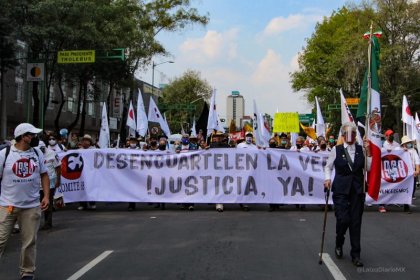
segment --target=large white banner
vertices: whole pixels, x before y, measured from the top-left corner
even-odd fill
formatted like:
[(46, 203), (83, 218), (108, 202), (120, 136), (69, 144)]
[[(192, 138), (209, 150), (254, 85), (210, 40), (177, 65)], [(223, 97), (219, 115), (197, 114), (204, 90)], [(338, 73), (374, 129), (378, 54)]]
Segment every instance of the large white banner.
[[(163, 152), (144, 152), (139, 150), (119, 149), (90, 149), (70, 151), (62, 155), (62, 184), (58, 191), (64, 193), (65, 202), (90, 201), (156, 202), (181, 203), (185, 202), (198, 203), (274, 203), (297, 204), (325, 204), (323, 181), (324, 177), (323, 169), (328, 157), (328, 153), (301, 152), (273, 149), (259, 150), (237, 149), (211, 149), (178, 154)], [(413, 184), (413, 171), (405, 152), (386, 155), (383, 171), (384, 185), (380, 195), (380, 203), (410, 203)]]

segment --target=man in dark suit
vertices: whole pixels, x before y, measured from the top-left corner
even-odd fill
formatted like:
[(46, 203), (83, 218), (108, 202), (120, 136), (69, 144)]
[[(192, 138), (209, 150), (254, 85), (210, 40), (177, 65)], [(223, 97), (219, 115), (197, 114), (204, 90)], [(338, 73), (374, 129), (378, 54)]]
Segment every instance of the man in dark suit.
[[(367, 167), (369, 170), (371, 161), (369, 145), (369, 141), (365, 140), (363, 144), (365, 149), (360, 145), (356, 143), (356, 132), (357, 128), (354, 123), (344, 123), (341, 129), (341, 134), (344, 139), (343, 143), (332, 148), (329, 158), (325, 167), (325, 180), (324, 184), (325, 188), (332, 188), (336, 220), (336, 240), (335, 253), (338, 259), (343, 257), (343, 246), (347, 229), (349, 229), (351, 248), (351, 255), (353, 264), (358, 267), (364, 266), (360, 259), (360, 253), (361, 249), (360, 242), (362, 217), (365, 199), (364, 178), (365, 154), (368, 158), (367, 163)], [(334, 167), (335, 168), (335, 174), (334, 180), (331, 184), (331, 174)]]

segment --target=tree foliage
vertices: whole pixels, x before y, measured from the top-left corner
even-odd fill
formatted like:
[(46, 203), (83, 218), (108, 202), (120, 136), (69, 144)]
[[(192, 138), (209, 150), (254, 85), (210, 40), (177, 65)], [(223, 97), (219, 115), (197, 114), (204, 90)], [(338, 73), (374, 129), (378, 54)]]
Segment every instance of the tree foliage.
[[(161, 103), (168, 105), (174, 105), (178, 104), (189, 105), (195, 105), (196, 109), (195, 111), (191, 111), (171, 110), (166, 114), (171, 130), (176, 131), (181, 131), (181, 124), (187, 123), (192, 124), (192, 118), (201, 114), (201, 109), (203, 108), (204, 102), (210, 98), (212, 92), (212, 88), (209, 83), (201, 78), (200, 73), (196, 71), (188, 70), (183, 75), (172, 80), (164, 89), (162, 94)], [(184, 129), (185, 125), (183, 125)]]
[[(164, 46), (156, 40), (156, 35), (162, 31), (176, 32), (192, 24), (201, 24), (205, 25), (208, 21), (208, 16), (199, 15), (196, 9), (190, 7), (190, 0), (155, 0), (149, 1), (127, 0), (14, 0), (10, 12), (17, 23), (13, 33), (7, 32), (8, 36), (24, 41), (28, 47), (28, 60), (46, 62), (47, 85), (48, 90), (54, 83), (61, 85), (61, 103), (59, 112), (56, 118), (56, 129), (58, 129), (61, 110), (66, 100), (62, 89), (67, 82), (80, 85), (78, 113), (69, 130), (78, 124), (81, 113), (82, 115), (82, 127), (87, 101), (97, 98), (97, 94), (104, 94), (93, 89), (99, 88), (96, 84), (99, 80), (108, 84), (110, 89), (109, 93), (114, 87), (134, 87), (133, 78), (135, 69), (147, 67), (150, 63), (153, 55), (168, 55)], [(85, 64), (57, 65), (56, 57), (59, 50), (96, 50), (97, 57), (95, 64)], [(103, 57), (116, 48), (124, 48), (128, 55), (124, 61), (118, 60), (110, 60)], [(34, 121), (37, 125), (37, 110), (39, 101), (37, 87), (34, 87), (33, 95), (34, 103)], [(44, 108), (48, 105), (50, 91), (47, 90)]]
[[(414, 93), (418, 93), (420, 80), (419, 59), (419, 38), (420, 26), (419, 21), (420, 3), (406, 0), (377, 0), (370, 3), (363, 3), (358, 6), (350, 4), (334, 12), (317, 25), (313, 34), (307, 41), (307, 45), (302, 52), (299, 58), (300, 69), (291, 74), (292, 86), (296, 91), (303, 90), (307, 92), (308, 101), (313, 102), (316, 95), (325, 107), (329, 104), (339, 104), (339, 89), (342, 89), (346, 97), (355, 97), (359, 96), (364, 73), (367, 67), (367, 56), (368, 42), (361, 37), (367, 31), (373, 22), (374, 31), (379, 29), (383, 31), (383, 35), (380, 40), (381, 48), (381, 64), (379, 72), (379, 78), (382, 103), (386, 105), (383, 115), (385, 127), (392, 127), (398, 125), (400, 118), (402, 94), (412, 94), (412, 108), (419, 105)], [(336, 115), (332, 114), (329, 122), (334, 123), (340, 122)]]

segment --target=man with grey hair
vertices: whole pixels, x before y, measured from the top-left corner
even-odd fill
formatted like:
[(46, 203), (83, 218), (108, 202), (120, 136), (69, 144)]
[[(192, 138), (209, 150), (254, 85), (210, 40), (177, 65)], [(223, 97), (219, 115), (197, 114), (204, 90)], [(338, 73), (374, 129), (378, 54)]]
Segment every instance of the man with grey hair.
[[(344, 143), (333, 147), (324, 170), (325, 174), (324, 186), (326, 191), (332, 188), (333, 195), (332, 196), (335, 210), (336, 222), (336, 238), (335, 253), (337, 258), (341, 259), (343, 256), (343, 246), (347, 229), (349, 229), (351, 248), (352, 263), (358, 267), (364, 266), (360, 259), (360, 254), (361, 248), (360, 244), (361, 232), (361, 225), (365, 199), (364, 178), (365, 154), (367, 157), (367, 169), (370, 170), (371, 160), (369, 141), (365, 139), (363, 142), (364, 148), (360, 145), (356, 143), (356, 132), (357, 128), (355, 124), (349, 122), (342, 125), (341, 134), (344, 139)], [(331, 182), (331, 176), (333, 168), (335, 168), (335, 176), (333, 182)]]

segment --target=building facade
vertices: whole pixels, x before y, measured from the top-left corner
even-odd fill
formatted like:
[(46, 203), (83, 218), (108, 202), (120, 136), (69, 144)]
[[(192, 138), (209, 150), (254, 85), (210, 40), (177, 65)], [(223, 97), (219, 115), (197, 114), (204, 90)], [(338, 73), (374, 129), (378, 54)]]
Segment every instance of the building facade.
[(243, 119), (245, 111), (245, 103), (244, 96), (240, 95), (239, 91), (233, 91), (230, 93), (232, 94), (227, 97), (226, 108), (226, 122), (228, 126), (231, 122), (233, 119), (238, 130), (239, 129), (243, 126), (242, 125), (241, 120)]
[[(48, 90), (44, 82), (38, 82), (28, 81), (27, 62), (22, 59), (14, 69), (8, 69), (2, 78), (3, 86), (3, 94), (0, 96), (2, 105), (2, 120), (0, 124), (0, 143), (6, 139), (12, 139), (15, 127), (20, 123), (25, 122), (34, 123), (33, 114), (34, 108), (33, 93), (33, 87), (37, 85), (39, 93), (44, 95), (46, 101), (48, 96), (47, 106), (43, 120), (43, 126), (44, 130), (55, 131), (55, 122), (57, 118), (59, 129), (64, 128), (68, 128), (77, 118), (79, 107), (80, 111), (77, 123), (73, 130), (68, 132), (79, 134), (81, 125), (82, 116), (83, 100), (80, 93), (80, 84), (76, 81), (67, 81), (61, 85), (61, 91), (57, 83), (53, 82)], [(136, 110), (138, 94), (138, 89), (142, 90), (143, 101), (145, 106), (146, 114), (148, 111), (149, 101), (152, 94), (152, 86), (144, 81), (134, 80), (134, 89), (117, 87), (110, 90), (109, 84), (99, 81), (90, 81), (87, 90), (87, 96), (85, 100), (84, 133), (90, 133), (94, 139), (99, 137), (99, 132), (101, 124), (101, 112), (102, 104), (108, 100), (110, 104), (107, 104), (110, 127), (111, 137), (115, 139), (119, 133), (124, 132), (128, 108), (131, 99), (135, 110)], [(161, 89), (154, 87), (153, 94), (156, 103), (158, 98), (161, 93)], [(60, 111), (61, 104), (61, 100), (65, 100), (63, 106)], [(21, 51), (24, 52), (24, 46)]]

